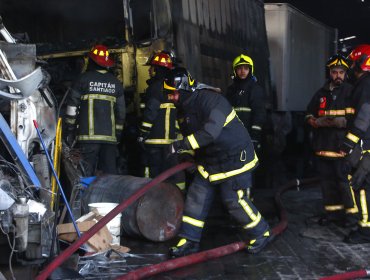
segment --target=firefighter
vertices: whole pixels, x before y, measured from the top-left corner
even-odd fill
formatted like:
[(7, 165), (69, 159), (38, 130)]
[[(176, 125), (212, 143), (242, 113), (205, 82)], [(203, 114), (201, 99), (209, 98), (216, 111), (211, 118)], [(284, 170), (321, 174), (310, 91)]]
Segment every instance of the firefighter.
[[(233, 83), (227, 88), (226, 97), (236, 112), (239, 118), (247, 129), (250, 134), (254, 148), (258, 156), (261, 158), (261, 148), (262, 132), (263, 126), (266, 120), (265, 93), (262, 87), (257, 83), (257, 79), (254, 75), (254, 65), (253, 60), (248, 55), (241, 54), (234, 59), (232, 64), (233, 72)], [(257, 177), (260, 177), (261, 169), (256, 173), (254, 173), (252, 186), (256, 184)], [(250, 191), (250, 187), (247, 191), (250, 198), (251, 196)]]
[(349, 183), (348, 172), (343, 172), (346, 168), (346, 162), (343, 155), (338, 152), (338, 147), (345, 138), (347, 123), (354, 113), (354, 109), (350, 107), (352, 85), (346, 82), (347, 71), (349, 68), (349, 63), (344, 56), (337, 54), (329, 58), (326, 64), (326, 68), (328, 79), (323, 86), (315, 93), (307, 107), (306, 121), (313, 128), (313, 149), (316, 157), (317, 171), (321, 178), (320, 185), (321, 187), (325, 214), (319, 220), (319, 225), (327, 225), (332, 222), (336, 222), (345, 227), (351, 227), (355, 226), (358, 220), (358, 209)]
[(180, 233), (181, 238), (177, 246), (170, 248), (169, 253), (171, 257), (179, 257), (198, 251), (202, 232), (205, 222), (216, 188), (220, 189), (223, 202), (232, 216), (243, 226), (250, 240), (247, 246), (248, 253), (257, 253), (262, 250), (273, 237), (268, 224), (246, 195), (246, 189), (250, 187), (252, 170), (257, 166), (258, 162), (249, 134), (226, 99), (221, 95), (207, 89), (196, 90), (196, 84), (185, 68), (176, 68), (170, 71), (164, 82), (164, 89), (169, 101), (173, 102), (178, 110), (178, 120), (183, 139), (172, 143), (170, 153), (180, 155), (188, 151), (193, 152), (196, 165), (194, 177), (188, 188)]
[[(352, 167), (354, 167), (350, 181), (360, 210), (360, 219), (358, 223), (358, 228), (350, 233), (345, 239), (346, 242), (355, 244), (360, 243), (370, 243), (370, 222), (369, 218), (370, 208), (370, 121), (370, 45), (359, 45), (353, 49), (348, 58), (352, 61), (350, 72), (356, 80), (352, 94), (353, 107), (355, 108), (355, 114), (354, 118), (349, 124), (346, 136), (340, 148), (341, 153), (345, 155)], [(356, 154), (356, 149), (361, 151), (360, 158)]]
[(107, 47), (103, 45), (95, 45), (88, 54), (88, 62), (87, 71), (81, 74), (71, 89), (67, 102), (65, 121), (67, 133), (66, 138), (68, 143), (72, 144), (75, 134), (78, 147), (81, 153), (84, 164), (84, 176), (92, 176), (95, 172), (97, 163), (99, 170), (105, 173), (117, 174), (116, 161), (117, 150), (116, 146), (119, 141), (122, 134), (125, 117), (125, 107), (124, 90), (121, 82), (111, 73), (107, 70), (115, 65), (109, 54)]
[(164, 50), (153, 55), (148, 61), (150, 78), (147, 82), (148, 86), (146, 90), (145, 95), (141, 104), (141, 108), (143, 108), (142, 121), (140, 127), (140, 135), (137, 140), (142, 148), (141, 154), (143, 169), (141, 176), (154, 178), (161, 173), (175, 164), (170, 159), (166, 158), (168, 147), (176, 138), (176, 109), (173, 103), (169, 102), (163, 95), (163, 80), (168, 71), (173, 68), (173, 57)]
[(232, 64), (233, 70), (233, 82), (227, 89), (226, 97), (236, 112), (239, 118), (247, 129), (249, 131), (255, 150), (259, 151), (261, 147), (261, 139), (263, 126), (266, 120), (265, 93), (262, 87), (258, 84), (255, 76), (254, 75), (254, 64), (252, 58), (246, 55), (242, 54), (234, 59)]

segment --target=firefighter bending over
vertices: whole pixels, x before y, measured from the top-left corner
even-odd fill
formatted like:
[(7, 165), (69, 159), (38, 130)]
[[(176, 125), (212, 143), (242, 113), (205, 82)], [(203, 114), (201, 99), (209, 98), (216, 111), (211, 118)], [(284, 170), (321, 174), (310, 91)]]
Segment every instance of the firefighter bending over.
[(322, 193), (325, 215), (318, 220), (320, 225), (327, 225), (333, 222), (345, 227), (353, 227), (358, 222), (358, 209), (348, 180), (349, 170), (346, 171), (346, 162), (343, 155), (338, 152), (338, 147), (345, 138), (347, 123), (354, 115), (354, 109), (350, 107), (352, 86), (346, 82), (347, 71), (349, 68), (349, 63), (343, 55), (336, 54), (327, 61), (326, 66), (329, 79), (325, 83), (315, 94), (312, 98), (307, 108), (306, 120), (313, 130), (313, 148), (316, 158), (316, 165), (317, 171), (321, 178), (320, 184)]
[(246, 248), (248, 253), (257, 253), (262, 250), (273, 237), (268, 224), (246, 195), (246, 189), (250, 187), (252, 171), (258, 164), (258, 159), (255, 153), (249, 134), (236, 115), (235, 111), (223, 96), (206, 89), (200, 90), (195, 89), (195, 82), (184, 67), (171, 70), (164, 82), (164, 89), (169, 101), (173, 102), (178, 110), (178, 118), (180, 129), (185, 139), (172, 143), (170, 153), (175, 154), (180, 154), (189, 150), (194, 152), (194, 159), (197, 166), (194, 177), (188, 189), (180, 234), (181, 239), (177, 245), (171, 248), (169, 253), (171, 257), (178, 257), (199, 251), (199, 244), (207, 215), (213, 199), (215, 188), (220, 188), (222, 199), (229, 212), (244, 228), (250, 240)]
[(67, 103), (65, 122), (67, 131), (66, 138), (68, 144), (72, 144), (75, 134), (78, 147), (81, 151), (82, 159), (85, 164), (84, 176), (91, 176), (95, 174), (96, 166), (104, 173), (115, 174), (117, 173), (116, 163), (117, 149), (116, 145), (122, 135), (125, 116), (125, 107), (124, 90), (122, 84), (108, 69), (114, 65), (114, 61), (110, 57), (107, 47), (102, 45), (95, 45), (88, 54), (89, 59), (88, 62), (87, 71), (81, 75), (74, 84), (71, 90)]
[[(351, 72), (356, 80), (352, 94), (352, 100), (355, 111), (354, 119), (349, 124), (346, 136), (340, 148), (341, 151), (354, 168), (350, 181), (355, 194), (356, 200), (359, 207), (360, 215), (360, 219), (358, 223), (358, 228), (354, 230), (345, 238), (345, 242), (356, 244), (359, 243), (370, 243), (370, 219), (369, 221), (370, 205), (370, 45), (359, 45), (350, 53), (349, 58), (352, 62), (351, 68)], [(355, 156), (358, 145), (361, 152), (360, 157)]]

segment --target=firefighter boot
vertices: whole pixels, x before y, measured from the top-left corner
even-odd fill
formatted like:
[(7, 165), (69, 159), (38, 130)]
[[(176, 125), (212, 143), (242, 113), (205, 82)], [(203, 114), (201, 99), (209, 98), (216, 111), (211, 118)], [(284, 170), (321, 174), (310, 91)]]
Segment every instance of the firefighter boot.
[(354, 229), (357, 228), (358, 223), (359, 219), (358, 215), (356, 214), (346, 214), (344, 221), (342, 226), (346, 228), (350, 228)]
[(260, 236), (255, 239), (250, 240), (249, 243), (246, 248), (247, 252), (251, 254), (256, 254), (260, 252), (267, 244), (273, 240), (275, 236), (271, 234), (269, 230), (264, 233), (264, 234)]
[(344, 238), (344, 242), (350, 244), (359, 244), (370, 243), (370, 235), (368, 234), (364, 234), (358, 230), (357, 230), (350, 232), (349, 235)]
[(192, 241), (184, 238), (179, 241), (179, 242), (175, 247), (171, 247), (169, 251), (169, 255), (171, 258), (175, 258), (180, 257), (198, 252), (199, 250), (199, 242)]

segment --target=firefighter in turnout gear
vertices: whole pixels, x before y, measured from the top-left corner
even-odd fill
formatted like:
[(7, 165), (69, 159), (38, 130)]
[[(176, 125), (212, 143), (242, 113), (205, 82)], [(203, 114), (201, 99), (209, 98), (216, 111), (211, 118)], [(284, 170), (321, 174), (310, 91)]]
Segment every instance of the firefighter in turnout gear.
[[(355, 114), (353, 120), (349, 123), (347, 133), (345, 138), (339, 150), (344, 154), (353, 167), (352, 174), (350, 181), (355, 194), (360, 213), (360, 218), (358, 224), (358, 228), (350, 233), (344, 240), (349, 243), (370, 243), (370, 222), (369, 218), (370, 208), (370, 121), (370, 45), (359, 45), (353, 49), (348, 58), (352, 61), (350, 73), (354, 77), (355, 81), (352, 97), (353, 106), (355, 109)], [(358, 149), (360, 152), (360, 157), (355, 154)]]
[[(233, 70), (233, 83), (227, 88), (226, 97), (236, 112), (239, 118), (247, 129), (250, 134), (257, 155), (261, 158), (261, 150), (262, 130), (266, 120), (265, 93), (262, 87), (258, 84), (254, 75), (254, 64), (252, 58), (246, 55), (242, 54), (234, 59), (232, 64)], [(259, 177), (261, 170), (253, 175), (253, 186), (256, 182), (258, 176)], [(250, 187), (247, 191), (250, 198)]]
[(326, 66), (329, 79), (325, 83), (315, 94), (312, 98), (307, 108), (306, 122), (312, 127), (313, 137), (313, 148), (316, 158), (316, 163), (317, 171), (321, 178), (320, 184), (322, 192), (325, 215), (319, 219), (319, 225), (326, 225), (332, 222), (336, 222), (345, 227), (351, 227), (355, 226), (358, 220), (358, 211), (353, 192), (350, 186), (348, 176), (350, 171), (346, 169), (347, 164), (342, 154), (338, 152), (338, 147), (345, 138), (347, 123), (354, 114), (354, 109), (350, 106), (352, 87), (346, 80), (347, 71), (349, 68), (349, 63), (343, 55), (336, 54), (327, 61)]
[(148, 87), (140, 105), (143, 110), (142, 121), (139, 129), (140, 133), (138, 140), (141, 147), (142, 172), (142, 176), (154, 178), (161, 173), (176, 164), (166, 157), (169, 145), (176, 139), (176, 109), (173, 103), (169, 102), (163, 95), (163, 81), (166, 74), (169, 70), (173, 68), (173, 59), (169, 53), (162, 51), (155, 54), (149, 59), (147, 64), (150, 65), (149, 71), (150, 79), (147, 81)]
[(117, 172), (116, 168), (117, 144), (121, 139), (125, 117), (125, 107), (124, 90), (122, 84), (108, 69), (114, 65), (114, 61), (110, 57), (107, 47), (102, 45), (95, 45), (88, 54), (89, 59), (88, 62), (87, 71), (81, 75), (74, 84), (68, 97), (66, 110), (65, 123), (67, 131), (66, 140), (70, 145), (75, 134), (78, 147), (81, 153), (83, 161), (85, 165), (84, 170), (85, 176), (90, 176), (94, 175), (96, 168), (105, 173), (116, 174)]
[(273, 237), (268, 224), (246, 195), (246, 189), (250, 187), (252, 171), (258, 164), (258, 159), (255, 153), (249, 134), (226, 99), (222, 95), (208, 89), (196, 90), (196, 83), (185, 69), (179, 67), (170, 71), (164, 82), (164, 89), (169, 100), (174, 103), (178, 110), (178, 118), (180, 129), (184, 137), (183, 139), (175, 142), (170, 146), (170, 155), (180, 155), (185, 152), (192, 151), (196, 165), (196, 171), (187, 193), (181, 229), (179, 235), (181, 239), (177, 246), (170, 248), (170, 257), (178, 257), (199, 251), (199, 244), (206, 219), (216, 188), (220, 188), (222, 199), (229, 212), (244, 228), (251, 241), (246, 248), (249, 253), (257, 253), (262, 250)]
[(252, 59), (248, 55), (241, 54), (235, 58), (232, 65), (233, 69), (233, 82), (227, 89), (226, 97), (236, 112), (239, 118), (247, 129), (251, 136), (252, 141), (257, 152), (261, 147), (262, 129), (266, 120), (265, 97), (265, 93), (262, 87), (257, 83), (254, 74), (254, 64)]

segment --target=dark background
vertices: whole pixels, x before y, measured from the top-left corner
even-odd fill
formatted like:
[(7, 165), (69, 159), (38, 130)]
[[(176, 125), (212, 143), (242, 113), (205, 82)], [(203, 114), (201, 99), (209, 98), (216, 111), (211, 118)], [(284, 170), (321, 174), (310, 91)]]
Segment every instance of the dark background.
[(305, 0), (295, 0), (279, 1), (269, 0), (264, 3), (278, 3), (285, 2), (292, 5), (306, 14), (314, 18), (327, 25), (338, 29), (338, 37), (339, 39), (351, 36), (356, 36), (356, 39), (346, 41), (346, 46), (350, 48), (358, 44), (370, 44), (370, 0), (313, 0), (309, 1)]

